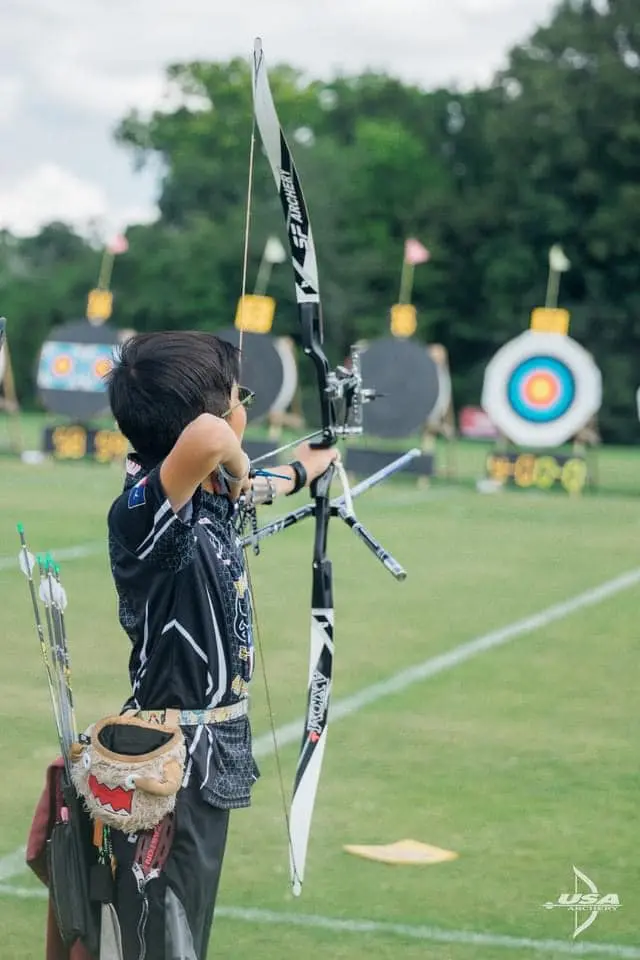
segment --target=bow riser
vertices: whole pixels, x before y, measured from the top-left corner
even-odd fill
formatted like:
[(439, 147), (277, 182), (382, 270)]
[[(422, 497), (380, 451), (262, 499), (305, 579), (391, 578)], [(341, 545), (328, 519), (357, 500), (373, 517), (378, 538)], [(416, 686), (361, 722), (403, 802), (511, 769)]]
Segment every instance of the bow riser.
[(337, 437), (335, 425), (335, 409), (330, 387), (332, 374), (328, 360), (322, 348), (322, 322), (319, 303), (299, 303), (299, 315), (302, 331), (302, 344), (305, 355), (309, 357), (314, 364), (318, 381), (327, 385), (320, 393), (320, 409), (322, 428), (321, 438), (313, 443), (313, 447), (329, 447), (335, 444)]

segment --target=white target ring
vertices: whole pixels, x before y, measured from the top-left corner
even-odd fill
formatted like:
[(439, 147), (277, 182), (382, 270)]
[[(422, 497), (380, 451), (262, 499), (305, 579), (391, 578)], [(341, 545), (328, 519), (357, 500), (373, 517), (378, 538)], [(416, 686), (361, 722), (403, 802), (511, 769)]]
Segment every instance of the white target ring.
[(287, 411), (293, 402), (298, 386), (298, 374), (294, 348), (291, 339), (286, 337), (275, 338), (274, 345), (282, 364), (283, 379), (280, 390), (270, 409), (270, 413), (283, 413)]
[(576, 435), (599, 409), (602, 401), (602, 375), (592, 356), (574, 340), (564, 335), (527, 331), (503, 346), (486, 367), (481, 403), (487, 415), (504, 436), (520, 446), (545, 448), (560, 446)]

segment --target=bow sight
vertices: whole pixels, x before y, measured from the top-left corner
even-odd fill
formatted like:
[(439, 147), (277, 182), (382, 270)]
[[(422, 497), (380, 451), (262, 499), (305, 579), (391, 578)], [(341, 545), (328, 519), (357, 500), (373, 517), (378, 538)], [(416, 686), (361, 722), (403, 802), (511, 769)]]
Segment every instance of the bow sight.
[(341, 425), (336, 427), (336, 432), (342, 436), (352, 436), (361, 435), (363, 431), (363, 406), (377, 397), (375, 388), (364, 388), (360, 360), (360, 349), (356, 346), (352, 346), (350, 350), (350, 357), (349, 366), (339, 365), (336, 370), (329, 373), (327, 391), (333, 399), (334, 403), (342, 400), (344, 405), (344, 414), (341, 420)]
[(360, 349), (355, 345), (350, 348), (350, 358), (347, 365), (339, 365), (332, 371), (323, 349), (323, 330), (319, 301), (298, 303), (302, 334), (302, 342), (305, 355), (313, 361), (320, 388), (321, 421), (323, 425), (317, 446), (330, 446), (334, 444), (337, 436), (353, 436), (363, 434), (363, 405), (376, 398), (376, 391), (363, 386), (360, 359)]

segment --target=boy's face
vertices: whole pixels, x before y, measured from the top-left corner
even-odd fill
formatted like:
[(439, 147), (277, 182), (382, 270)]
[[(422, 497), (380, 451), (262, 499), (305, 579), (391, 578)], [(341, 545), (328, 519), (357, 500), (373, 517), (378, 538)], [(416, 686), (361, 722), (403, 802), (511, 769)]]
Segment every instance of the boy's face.
[(226, 419), (239, 440), (241, 441), (247, 424), (247, 413), (244, 405), (240, 402), (238, 384), (234, 383), (231, 394), (230, 403), (229, 405), (230, 409)]

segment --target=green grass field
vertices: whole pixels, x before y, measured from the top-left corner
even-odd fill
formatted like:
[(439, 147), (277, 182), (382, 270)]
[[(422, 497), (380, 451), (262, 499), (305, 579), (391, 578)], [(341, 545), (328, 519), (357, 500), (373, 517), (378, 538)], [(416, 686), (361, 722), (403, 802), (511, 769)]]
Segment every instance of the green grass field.
[[(638, 786), (637, 627), (640, 586), (632, 585), (588, 606), (581, 600), (572, 612), (399, 690), (332, 721), (311, 838), (304, 895), (297, 901), (289, 894), (286, 837), (273, 753), (266, 747), (252, 809), (234, 814), (210, 956), (292, 960), (322, 951), (333, 960), (434, 957), (443, 960), (552, 957), (572, 950), (573, 914), (542, 905), (573, 889), (574, 863), (604, 891), (619, 893), (621, 908), (601, 915), (575, 946), (600, 945), (601, 955), (640, 957), (638, 925), (640, 886), (636, 852)], [(405, 584), (397, 584), (342, 525), (334, 524), (330, 538), (336, 593), (336, 652), (334, 704), (471, 640), (590, 590), (640, 566), (640, 457), (631, 451), (605, 452), (599, 458), (604, 494), (579, 497), (517, 492), (482, 497), (468, 485), (437, 483), (424, 490), (402, 480), (375, 490), (358, 502), (361, 517), (410, 572)], [(120, 485), (120, 469), (84, 464), (48, 464), (32, 468), (5, 457), (0, 462), (0, 756), (0, 960), (39, 960), (43, 955), (44, 900), (26, 869), (9, 877), (6, 858), (24, 843), (47, 763), (57, 748), (25, 580), (17, 569), (15, 523), (23, 521), (33, 550), (82, 548), (61, 564), (70, 601), (67, 615), (79, 719), (84, 724), (119, 708), (126, 692), (127, 642), (118, 625), (105, 545), (105, 511)], [(303, 713), (307, 670), (311, 527), (301, 525), (265, 543), (261, 557), (252, 560), (257, 609), (277, 727)], [(458, 860), (427, 866), (388, 866), (349, 856), (341, 848), (348, 843), (387, 843), (408, 837), (458, 852)], [(252, 717), (257, 738), (269, 731), (263, 684), (256, 676)], [(468, 479), (482, 472), (482, 449), (469, 445), (459, 450), (461, 471)], [(290, 743), (281, 750), (287, 793), (292, 780), (298, 745)]]

